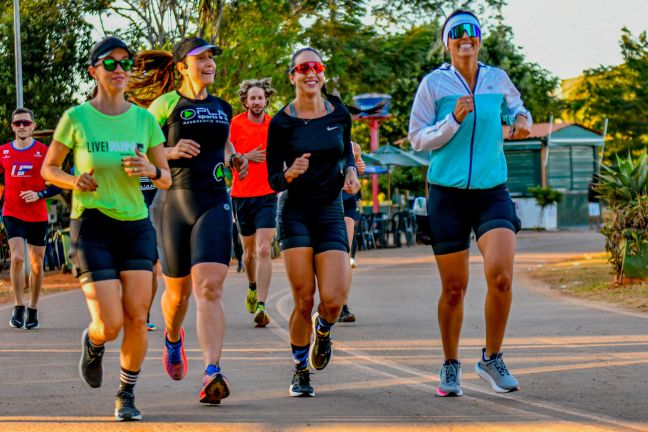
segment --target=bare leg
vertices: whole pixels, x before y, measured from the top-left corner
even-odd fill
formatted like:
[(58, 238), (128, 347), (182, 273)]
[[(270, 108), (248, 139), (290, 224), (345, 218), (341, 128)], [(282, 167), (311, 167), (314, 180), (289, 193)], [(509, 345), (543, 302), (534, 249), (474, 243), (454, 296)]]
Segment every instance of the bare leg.
[(28, 253), (30, 262), (31, 270), (29, 278), (30, 294), (31, 297), (30, 302), (30, 308), (37, 309), (38, 302), (42, 285), (44, 274), (43, 267), (43, 263), (45, 250), (45, 246), (34, 246), (28, 244)]
[(438, 318), (445, 359), (458, 359), (458, 349), (463, 320), (463, 302), (468, 283), (469, 263), (469, 250), (459, 252), (435, 256), (442, 283), (442, 291), (438, 303)]
[(173, 278), (164, 276), (165, 285), (166, 287), (161, 300), (162, 313), (164, 317), (167, 334), (167, 339), (171, 342), (177, 342), (180, 338), (180, 330), (188, 309), (191, 292), (191, 276), (179, 278)]
[(349, 291), (349, 278), (348, 273), (350, 273), (349, 256), (347, 252), (336, 250), (331, 250), (315, 255), (315, 262), (320, 301), (318, 308), (319, 315), (325, 320), (330, 323), (336, 322)]
[(20, 306), (24, 305), (25, 274), (24, 265), (25, 256), (24, 258), (24, 239), (20, 237), (14, 237), (8, 240), (11, 256), (10, 276), (13, 290), (14, 291), (15, 305)]
[(290, 340), (293, 345), (298, 346), (304, 346), (310, 344), (311, 334), (311, 317), (314, 304), (315, 282), (315, 275), (313, 267), (313, 257), (312, 248), (301, 247), (299, 248), (293, 248), (282, 251), (287, 274), (292, 290), (294, 302), (294, 307), (289, 322)]
[(258, 296), (258, 301), (265, 303), (268, 295), (272, 274), (271, 249), (275, 232), (275, 228), (263, 228), (257, 230), (256, 235), (256, 276)]
[(193, 290), (196, 302), (197, 312), (197, 331), (205, 365), (216, 364), (220, 361), (225, 330), (225, 320), (222, 302), (222, 293), (224, 281), (228, 270), (228, 266), (220, 263), (200, 263), (193, 266), (191, 270), (193, 282)]
[(95, 345), (103, 345), (105, 342), (115, 340), (119, 335), (124, 322), (120, 280), (116, 279), (89, 283), (82, 286), (91, 317), (91, 322), (88, 328), (88, 335), (91, 342)]
[(499, 228), (487, 232), (479, 239), (478, 244), (484, 258), (485, 273), (488, 286), (485, 308), (486, 332), (486, 355), (500, 352), (506, 329), (512, 301), (512, 284), (514, 257), (516, 245), (515, 235), (510, 229)]
[(243, 248), (243, 261), (247, 276), (248, 282), (253, 283), (257, 282), (257, 263), (256, 240), (256, 234), (248, 236), (240, 236), (241, 241)]
[(122, 342), (120, 358), (122, 367), (127, 370), (135, 372), (140, 370), (146, 355), (148, 343), (146, 324), (148, 309), (151, 302), (152, 272), (139, 270), (135, 271), (123, 271), (120, 276), (122, 283), (122, 293), (124, 337)]

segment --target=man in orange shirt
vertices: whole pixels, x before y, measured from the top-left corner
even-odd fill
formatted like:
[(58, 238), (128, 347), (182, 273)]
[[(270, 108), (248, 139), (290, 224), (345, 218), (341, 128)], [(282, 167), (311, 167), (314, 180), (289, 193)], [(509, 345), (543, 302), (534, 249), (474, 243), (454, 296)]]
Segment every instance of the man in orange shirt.
[(230, 137), (237, 153), (242, 153), (249, 160), (247, 178), (241, 180), (236, 172), (233, 172), (233, 183), (231, 195), (239, 232), (242, 240), (244, 254), (243, 258), (249, 284), (245, 302), (249, 312), (254, 314), (254, 320), (257, 327), (264, 327), (271, 321), (265, 307), (272, 273), (271, 262), (271, 247), (275, 232), (277, 199), (275, 191), (269, 185), (265, 152), (267, 147), (268, 129), (271, 117), (265, 113), (270, 97), (277, 92), (272, 88), (270, 77), (257, 80), (246, 80), (241, 83), (238, 92), (240, 101), (246, 110), (232, 119)]

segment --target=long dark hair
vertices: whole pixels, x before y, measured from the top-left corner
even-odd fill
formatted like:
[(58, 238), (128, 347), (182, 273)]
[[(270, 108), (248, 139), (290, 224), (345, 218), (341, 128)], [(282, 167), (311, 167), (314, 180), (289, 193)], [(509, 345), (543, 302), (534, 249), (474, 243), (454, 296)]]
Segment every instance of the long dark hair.
[(177, 88), (177, 81), (175, 71), (175, 66), (172, 53), (166, 51), (150, 50), (146, 50), (138, 53), (135, 59), (130, 80), (126, 90), (129, 98), (133, 103), (147, 108), (156, 98)]
[[(356, 115), (363, 113), (369, 115), (379, 113), (387, 102), (383, 101), (368, 109), (361, 109), (357, 106), (344, 104), (339, 96), (329, 93), (326, 88), (326, 83), (322, 87), (321, 92), (329, 102), (345, 107), (351, 114)], [(292, 75), (293, 69), (296, 65), (296, 58), (302, 53), (308, 51), (312, 52), (318, 56), (322, 61), (323, 58), (319, 51), (314, 48), (308, 46), (299, 49), (292, 54), (289, 70), (288, 72)]]

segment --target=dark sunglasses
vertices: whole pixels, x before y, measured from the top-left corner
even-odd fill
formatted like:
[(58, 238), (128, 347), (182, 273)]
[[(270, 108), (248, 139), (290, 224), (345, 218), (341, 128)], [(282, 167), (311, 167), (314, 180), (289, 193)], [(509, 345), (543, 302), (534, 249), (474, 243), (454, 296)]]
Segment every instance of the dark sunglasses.
[(133, 59), (124, 59), (118, 60), (107, 58), (97, 64), (102, 64), (105, 70), (111, 72), (116, 70), (118, 64), (122, 69), (122, 70), (126, 72), (131, 70), (134, 63)]
[(469, 24), (460, 24), (450, 29), (448, 34), (449, 38), (454, 39), (461, 39), (466, 32), (469, 37), (481, 37), (481, 33), (480, 29), (477, 25), (473, 24)]
[(33, 123), (33, 121), (27, 120), (17, 120), (12, 122), (12, 125), (18, 127), (22, 127), (31, 126)]
[(324, 72), (326, 70), (326, 66), (320, 62), (304, 62), (306, 63), (301, 63), (294, 66), (291, 71), (293, 73), (297, 72), (304, 75), (308, 74), (311, 69), (317, 74)]

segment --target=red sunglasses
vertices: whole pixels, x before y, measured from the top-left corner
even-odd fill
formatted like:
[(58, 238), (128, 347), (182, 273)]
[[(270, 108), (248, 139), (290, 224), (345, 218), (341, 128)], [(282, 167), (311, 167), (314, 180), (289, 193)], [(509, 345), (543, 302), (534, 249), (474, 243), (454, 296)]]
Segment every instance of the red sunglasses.
[(17, 120), (12, 122), (12, 125), (18, 127), (32, 126), (33, 122), (29, 120)]
[(326, 66), (320, 62), (306, 62), (295, 65), (292, 69), (292, 73), (296, 72), (304, 75), (308, 74), (310, 70), (313, 70), (316, 74), (320, 74), (326, 70)]

